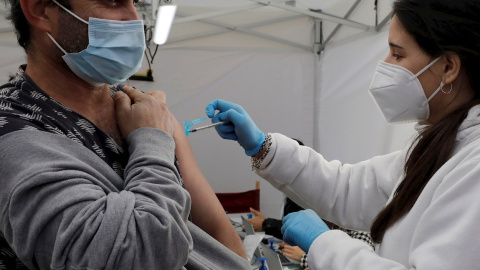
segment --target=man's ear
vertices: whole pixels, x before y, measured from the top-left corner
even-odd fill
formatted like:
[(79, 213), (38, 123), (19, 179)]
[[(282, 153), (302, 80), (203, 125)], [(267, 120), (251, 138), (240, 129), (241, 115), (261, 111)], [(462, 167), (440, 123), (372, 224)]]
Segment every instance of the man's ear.
[(447, 84), (447, 85), (452, 83), (456, 80), (460, 73), (461, 69), (461, 62), (460, 58), (457, 53), (452, 52), (448, 52), (444, 54), (445, 60), (444, 62), (445, 64), (443, 72), (444, 72), (443, 79), (445, 84)]
[(55, 5), (51, 0), (20, 0), (21, 5), (23, 12), (31, 27), (43, 32), (47, 32), (51, 33), (52, 29), (52, 25), (54, 22), (52, 17)]

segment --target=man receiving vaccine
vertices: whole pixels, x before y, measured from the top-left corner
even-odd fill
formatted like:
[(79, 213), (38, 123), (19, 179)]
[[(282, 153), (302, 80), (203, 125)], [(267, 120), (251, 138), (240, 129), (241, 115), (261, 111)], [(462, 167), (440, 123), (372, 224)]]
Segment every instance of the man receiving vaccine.
[[(145, 48), (144, 27), (136, 12), (135, 1), (87, 0), (27, 0), (11, 1), (11, 19), (15, 27), (19, 43), (27, 53), (27, 64), (22, 66), (9, 82), (0, 87), (0, 146), (1, 150), (0, 236), (26, 268), (37, 269), (249, 269), (242, 244), (209, 186), (196, 165), (184, 133), (165, 105), (165, 95), (161, 92), (144, 93), (131, 87), (116, 88), (111, 86), (126, 80), (140, 68)], [(207, 219), (214, 224), (208, 228)]]

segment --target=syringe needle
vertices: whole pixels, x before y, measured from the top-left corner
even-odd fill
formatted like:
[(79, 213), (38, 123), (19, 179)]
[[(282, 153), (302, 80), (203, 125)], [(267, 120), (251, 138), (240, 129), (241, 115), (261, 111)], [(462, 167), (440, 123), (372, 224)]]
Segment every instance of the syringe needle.
[(227, 123), (225, 122), (219, 122), (212, 124), (201, 127), (195, 128), (188, 131), (190, 132), (194, 132), (205, 129), (217, 126), (223, 124)]

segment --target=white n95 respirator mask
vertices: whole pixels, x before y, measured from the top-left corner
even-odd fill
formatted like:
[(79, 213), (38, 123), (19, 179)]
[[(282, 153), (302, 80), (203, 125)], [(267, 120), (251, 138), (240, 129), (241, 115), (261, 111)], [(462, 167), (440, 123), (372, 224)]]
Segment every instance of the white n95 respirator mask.
[(388, 123), (394, 123), (420, 121), (428, 119), (430, 112), (428, 102), (444, 87), (443, 81), (439, 88), (427, 99), (424, 91), (418, 77), (441, 58), (437, 58), (416, 74), (403, 67), (381, 61), (378, 64), (369, 88), (369, 92)]
[(145, 38), (143, 21), (139, 20), (122, 21), (93, 18), (89, 18), (88, 22), (79, 17), (71, 11), (61, 5), (57, 1), (52, 0), (59, 6), (74, 17), (88, 25), (89, 43), (88, 47), (83, 51), (76, 53), (68, 53), (57, 43), (49, 33), (46, 33), (50, 38), (64, 54), (63, 59), (72, 71), (79, 77), (93, 86), (100, 86), (106, 84), (113, 84), (125, 81), (136, 72), (141, 66), (145, 49)]

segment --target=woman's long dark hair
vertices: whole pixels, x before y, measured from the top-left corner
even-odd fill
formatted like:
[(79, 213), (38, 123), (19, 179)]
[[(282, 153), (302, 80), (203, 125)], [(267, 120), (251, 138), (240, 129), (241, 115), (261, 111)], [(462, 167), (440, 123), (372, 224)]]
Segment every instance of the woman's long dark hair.
[(475, 91), (473, 100), (452, 112), (439, 121), (426, 127), (418, 136), (410, 148), (409, 154), (404, 167), (405, 178), (395, 191), (393, 199), (376, 217), (371, 228), (371, 235), (374, 243), (381, 243), (386, 231), (410, 211), (426, 185), (431, 178), (444, 163), (451, 157), (454, 147), (459, 126), (466, 117), (471, 107), (480, 104), (480, 1), (474, 0), (396, 0), (393, 6), (393, 13), (408, 33), (412, 35), (421, 48), (432, 57), (437, 57), (449, 52), (454, 52), (460, 56), (463, 71), (467, 73), (470, 84)]

